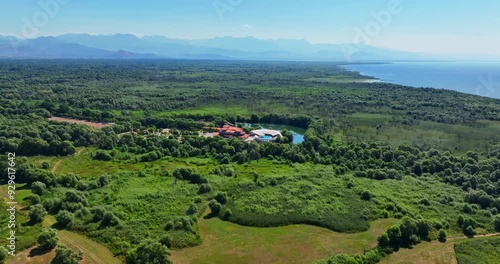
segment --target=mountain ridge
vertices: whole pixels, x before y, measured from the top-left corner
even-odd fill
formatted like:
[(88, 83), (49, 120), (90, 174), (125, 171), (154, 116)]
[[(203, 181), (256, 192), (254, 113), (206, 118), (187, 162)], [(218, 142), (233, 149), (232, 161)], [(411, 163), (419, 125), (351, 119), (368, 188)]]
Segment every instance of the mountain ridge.
[(303, 60), (326, 61), (345, 61), (349, 62), (362, 61), (407, 60), (436, 60), (440, 58), (432, 55), (380, 48), (361, 44), (313, 44), (303, 39), (261, 39), (253, 37), (235, 37), (229, 36), (194, 40), (170, 38), (163, 36), (144, 36), (140, 37), (132, 34), (125, 34), (95, 35), (83, 33), (73, 33), (56, 36), (40, 37), (33, 39), (21, 39), (10, 36), (0, 35), (0, 57), (21, 58), (121, 58), (120, 54), (129, 54), (124, 58), (165, 58), (188, 59), (225, 59), (248, 60)]

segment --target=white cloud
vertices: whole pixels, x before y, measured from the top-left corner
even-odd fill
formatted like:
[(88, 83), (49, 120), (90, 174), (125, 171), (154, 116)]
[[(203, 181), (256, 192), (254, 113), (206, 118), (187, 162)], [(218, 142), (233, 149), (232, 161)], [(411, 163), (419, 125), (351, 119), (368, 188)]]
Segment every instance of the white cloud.
[(254, 27), (252, 25), (248, 24), (244, 24), (243, 27), (248, 29), (252, 29)]

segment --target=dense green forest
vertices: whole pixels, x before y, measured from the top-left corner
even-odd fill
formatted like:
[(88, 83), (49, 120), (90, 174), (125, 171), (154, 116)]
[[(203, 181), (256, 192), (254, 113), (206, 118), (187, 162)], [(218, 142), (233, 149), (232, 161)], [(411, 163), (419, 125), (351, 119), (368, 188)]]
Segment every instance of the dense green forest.
[[(203, 244), (197, 222), (203, 218), (217, 218), (244, 226), (273, 227), (295, 224), (309, 224), (340, 232), (354, 233), (368, 230), (371, 222), (378, 219), (395, 218), (400, 220), (378, 237), (378, 245), (356, 255), (336, 254), (317, 263), (376, 263), (395, 250), (414, 246), (422, 241), (443, 240), (450, 235), (469, 236), (500, 232), (500, 101), (446, 90), (407, 87), (385, 83), (369, 82), (371, 78), (347, 71), (334, 63), (155, 60), (120, 61), (96, 60), (1, 60), (0, 66), (0, 154), (2, 171), (7, 171), (7, 153), (16, 153), (16, 181), (19, 199), (26, 208), (18, 218), (18, 248), (26, 249), (51, 236), (43, 223), (47, 217), (55, 217), (54, 228), (82, 234), (106, 246), (123, 261), (130, 263), (169, 263), (170, 251)], [(282, 124), (306, 129), (303, 143), (293, 144), (293, 134), (285, 130), (277, 142), (261, 143), (218, 137), (201, 137), (198, 133), (208, 127), (219, 127), (227, 123)], [(100, 122), (110, 122), (109, 126), (99, 129), (80, 124), (51, 121), (49, 117), (61, 117)], [(2, 234), (7, 236), (7, 210), (1, 210)], [(61, 247), (56, 256), (78, 258), (76, 253)], [(467, 259), (468, 249), (463, 246), (461, 259)]]

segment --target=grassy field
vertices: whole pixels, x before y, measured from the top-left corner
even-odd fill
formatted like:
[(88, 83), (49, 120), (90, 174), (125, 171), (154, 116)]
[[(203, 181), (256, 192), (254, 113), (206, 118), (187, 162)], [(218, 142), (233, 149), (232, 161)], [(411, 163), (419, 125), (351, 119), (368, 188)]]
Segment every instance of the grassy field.
[[(81, 251), (83, 254), (83, 258), (79, 264), (119, 264), (123, 262), (119, 259), (114, 257), (112, 253), (105, 247), (85, 237), (72, 232), (66, 231), (58, 231), (59, 239), (60, 237), (59, 243), (67, 246), (76, 252)], [(56, 249), (40, 254), (36, 253), (38, 248), (35, 246), (17, 253), (16, 256), (7, 260), (6, 264), (15, 264), (19, 263), (28, 264), (48, 264), (54, 258)]]
[[(388, 203), (393, 202), (405, 210), (414, 215), (420, 215), (429, 220), (435, 220), (439, 221), (446, 220), (450, 223), (456, 223), (455, 216), (459, 214), (463, 204), (457, 203), (452, 206), (440, 203), (439, 200), (443, 197), (450, 197), (459, 202), (461, 198), (461, 190), (453, 186), (447, 185), (434, 179), (420, 179), (409, 177), (404, 177), (402, 181), (393, 180), (375, 181), (364, 178), (357, 178), (354, 180), (355, 184), (371, 191), (375, 196), (379, 203)], [(462, 235), (462, 231), (454, 225), (450, 225), (449, 235)], [(430, 206), (420, 205), (419, 201), (424, 198), (430, 201)], [(479, 212), (476, 217), (482, 217)]]
[[(174, 249), (173, 259), (180, 263), (302, 263), (326, 258), (336, 253), (358, 253), (375, 245), (377, 236), (398, 218), (408, 217), (431, 226), (430, 237), (435, 240), (438, 229), (445, 229), (450, 238), (459, 236), (464, 231), (456, 223), (461, 215), (478, 222), (477, 234), (493, 233), (492, 217), (498, 213), (498, 180), (500, 141), (499, 101), (445, 90), (417, 89), (384, 83), (366, 83), (368, 78), (329, 64), (310, 63), (177, 61), (148, 62), (16, 62), (0, 63), (1, 79), (0, 135), (0, 149), (27, 157), (34, 169), (26, 169), (23, 158), (19, 160), (19, 182), (42, 182), (46, 184), (47, 190), (39, 183), (34, 188), (50, 215), (43, 224), (28, 223), (27, 197), (31, 191), (20, 186), (16, 195), (19, 205), (18, 247), (23, 250), (33, 247), (42, 228), (52, 226), (58, 213), (61, 242), (84, 253), (84, 261), (90, 263), (114, 263), (113, 253), (123, 259), (126, 254), (137, 250), (148, 253), (143, 244), (161, 243)], [(205, 140), (196, 137), (200, 128), (210, 123), (250, 122), (293, 124), (306, 129), (304, 144), (242, 144), (237, 140), (225, 141), (217, 137)], [(412, 251), (403, 249), (393, 255), (393, 261), (446, 262), (452, 252), (448, 246), (462, 241), (450, 239), (449, 244), (423, 243)], [(114, 122), (116, 127), (97, 130), (88, 126), (46, 121), (50, 115), (96, 122)], [(140, 136), (144, 131), (169, 128), (175, 136), (180, 129), (184, 140)], [(0, 209), (0, 235), (5, 236), (8, 213), (2, 200)], [(220, 218), (198, 219), (208, 206)], [(20, 263), (47, 261), (30, 256), (29, 250)], [(477, 258), (482, 256), (470, 246), (462, 251)], [(138, 136), (122, 136), (131, 130), (138, 130)], [(156, 263), (145, 257), (144, 263)]]
[[(87, 264), (119, 264), (123, 262), (120, 259), (116, 258), (110, 250), (104, 246), (92, 240), (87, 237), (68, 230), (58, 230), (59, 243), (64, 245), (70, 248), (75, 251), (83, 253), (82, 263)], [(45, 218), (43, 223), (44, 227), (51, 227), (56, 221), (55, 217), (51, 215), (45, 216)]]
[(456, 244), (455, 253), (459, 264), (495, 264), (499, 263), (500, 257), (500, 239), (499, 235), (494, 237), (482, 238), (479, 239), (465, 240)]
[[(103, 231), (102, 237), (94, 237), (97, 232), (85, 234), (104, 244), (110, 249), (118, 247), (118, 244), (105, 244), (118, 234), (126, 239), (136, 239), (138, 235), (146, 235), (149, 228), (158, 238), (168, 233), (189, 245), (194, 245), (196, 241), (191, 237), (163, 231), (164, 224), (169, 220), (175, 220), (175, 216), (182, 215), (196, 196), (197, 186), (183, 182), (175, 183), (172, 177), (160, 176), (166, 171), (172, 173), (175, 168), (182, 167), (196, 168), (200, 173), (206, 173), (211, 184), (218, 190), (227, 192), (230, 198), (227, 205), (233, 212), (233, 218), (228, 219), (236, 223), (258, 219), (274, 220), (279, 222), (280, 218), (294, 213), (312, 215), (314, 219), (335, 220), (336, 225), (341, 223), (321, 212), (350, 212), (348, 223), (354, 223), (354, 219), (358, 219), (358, 214), (352, 214), (360, 206), (368, 208), (371, 214), (377, 214), (381, 204), (392, 204), (413, 215), (420, 215), (427, 219), (454, 223), (462, 208), (462, 192), (458, 187), (445, 184), (433, 177), (416, 177), (403, 176), (403, 180), (384, 180), (380, 181), (343, 175), (335, 175), (333, 167), (310, 163), (286, 165), (263, 159), (246, 164), (231, 164), (238, 177), (219, 176), (212, 174), (212, 170), (219, 165), (210, 158), (193, 157), (183, 159), (168, 157), (152, 162), (138, 163), (117, 160), (111, 161), (99, 161), (91, 159), (92, 148), (85, 148), (79, 156), (65, 157), (55, 173), (62, 174), (73, 172), (83, 178), (94, 178), (103, 173), (114, 174), (127, 169), (130, 175), (117, 175), (108, 186), (91, 192), (88, 197), (91, 204), (106, 205), (125, 222), (120, 230), (109, 229)], [(208, 263), (202, 261), (214, 261), (219, 258), (242, 261), (248, 259), (249, 263), (261, 262), (256, 254), (243, 252), (257, 252), (276, 263), (287, 263), (281, 259), (288, 256), (285, 247), (307, 248), (307, 250), (293, 250), (298, 254), (291, 257), (296, 260), (325, 258), (337, 252), (356, 253), (370, 247), (377, 237), (356, 237), (368, 233), (342, 234), (321, 228), (304, 225), (288, 225), (283, 222), (284, 227), (272, 228), (244, 227), (215, 219), (201, 220), (198, 228), (203, 241), (201, 246), (174, 252), (174, 259), (179, 259), (180, 263)], [(278, 186), (263, 188), (253, 183), (253, 173), (258, 173), (260, 182), (267, 184), (273, 179), (277, 179)], [(358, 202), (358, 192), (368, 189), (374, 196), (371, 201)], [(47, 160), (53, 165), (59, 159), (39, 156), (32, 159), (37, 164)], [(448, 231), (450, 236), (460, 235), (462, 231), (452, 223)], [(491, 222), (478, 210), (473, 217), (483, 222)], [(451, 204), (440, 204), (442, 197), (451, 197), (455, 202)], [(233, 245), (237, 243), (242, 246), (222, 254), (226, 249), (225, 245)], [(346, 242), (336, 243), (338, 237), (350, 239), (351, 245)], [(259, 239), (264, 239), (267, 246), (258, 248)], [(420, 204), (420, 200), (426, 198), (431, 204), (426, 206)], [(139, 171), (145, 171), (148, 177), (137, 177)], [(344, 188), (348, 181), (355, 186), (351, 189)], [(231, 231), (232, 237), (226, 237), (227, 229)], [(137, 227), (149, 222), (149, 227)], [(306, 238), (311, 234), (317, 239)], [(184, 255), (178, 252), (191, 252)], [(217, 239), (217, 243), (213, 242), (213, 237)], [(396, 212), (389, 212), (390, 217)], [(297, 221), (293, 223), (310, 223)], [(380, 230), (385, 231), (386, 226)], [(283, 245), (274, 247), (270, 245)], [(324, 224), (329, 222), (319, 221)]]
[[(39, 225), (31, 225), (27, 224), (29, 217), (28, 202), (24, 200), (27, 197), (32, 193), (29, 189), (24, 189), (25, 184), (17, 184), (16, 187), (15, 200), (18, 204), (16, 206), (16, 244), (17, 250), (21, 250), (29, 248), (36, 242), (38, 234), (43, 228)], [(7, 190), (8, 189), (7, 185), (0, 185), (0, 196), (2, 199), (0, 202), (0, 226), (1, 224), (0, 233), (1, 237), (7, 238), (10, 231), (11, 230), (7, 228), (9, 219), (6, 209), (10, 206), (5, 203), (11, 201), (6, 198), (8, 197)]]
[(34, 252), (36, 252), (37, 247), (35, 246), (33, 247), (32, 247), (17, 253), (15, 257), (10, 258), (4, 263), (9, 264), (20, 264), (18, 263), (27, 264), (48, 264), (55, 257), (55, 253), (56, 249), (54, 249), (46, 253), (42, 254), (34, 254)]
[[(342, 140), (358, 142), (388, 142), (394, 146), (398, 146), (402, 144), (415, 144), (442, 149), (450, 150), (456, 153), (465, 153), (466, 151), (475, 149), (484, 151), (490, 148), (490, 142), (498, 141), (500, 133), (500, 122), (496, 121), (479, 120), (473, 126), (445, 124), (427, 121), (420, 121), (410, 125), (401, 124), (401, 117), (391, 115), (363, 113), (357, 113), (351, 115), (339, 117), (338, 120), (339, 128), (335, 130), (335, 135)], [(379, 129), (375, 128), (380, 125)]]
[(257, 263), (261, 264), (274, 263), (309, 263), (317, 259), (326, 258), (335, 253), (345, 252), (350, 253), (357, 253), (375, 245), (377, 237), (396, 221), (395, 219), (385, 219), (372, 222), (369, 231), (351, 234), (333, 232), (327, 229), (306, 225), (292, 225), (280, 227), (266, 228), (246, 227), (223, 221), (218, 218), (210, 219), (201, 219), (198, 224), (203, 241), (202, 245), (173, 251), (171, 258), (176, 264), (208, 264), (212, 263), (223, 264), (237, 263), (244, 264)]
[(57, 169), (53, 172), (60, 174), (74, 173), (82, 177), (94, 177), (99, 176), (105, 173), (111, 174), (123, 170), (137, 170), (144, 169), (144, 164), (136, 164), (116, 162), (109, 162), (96, 160), (92, 159), (91, 154), (97, 149), (93, 148), (87, 148), (82, 150), (78, 156), (76, 155), (64, 157), (57, 157), (37, 156), (31, 158), (34, 163), (40, 165), (44, 162), (49, 162), (51, 170), (57, 165)]
[(64, 230), (59, 230), (58, 234), (60, 238), (60, 243), (61, 243), (76, 251), (81, 251), (83, 254), (83, 259), (82, 263), (91, 264), (118, 264), (123, 262), (114, 256), (107, 248), (102, 245), (95, 242), (86, 237), (70, 231)]
[(467, 238), (463, 236), (451, 238), (444, 243), (436, 241), (428, 242), (423, 242), (415, 246), (411, 249), (404, 248), (394, 253), (389, 255), (382, 259), (381, 264), (425, 264), (429, 263), (438, 264), (497, 264), (500, 256), (500, 236), (497, 234), (482, 236), (478, 236), (472, 239)]
[(453, 264), (457, 263), (454, 252), (454, 242), (449, 242), (443, 243), (436, 241), (431, 242), (423, 242), (417, 245), (412, 249), (400, 249), (399, 251), (385, 257), (380, 263), (381, 264), (449, 264)]
[(146, 163), (142, 162), (134, 163), (129, 160), (125, 161), (122, 161), (118, 159), (111, 161), (104, 161), (92, 159), (91, 155), (96, 151), (96, 148), (85, 148), (78, 152), (81, 154), (65, 157), (56, 157), (40, 156), (30, 157), (30, 161), (37, 165), (41, 166), (43, 162), (49, 162), (51, 171), (57, 164), (57, 168), (53, 173), (64, 175), (62, 174), (73, 173), (83, 178), (92, 177), (97, 177), (103, 174), (112, 174), (125, 171), (141, 171), (150, 168), (159, 168), (170, 171), (180, 166), (195, 166), (202, 170), (208, 170), (215, 166), (213, 160), (205, 158), (174, 158), (170, 157), (155, 161)]
[(223, 115), (229, 113), (231, 113), (237, 115), (248, 115), (249, 113), (247, 109), (241, 107), (233, 106), (228, 107), (224, 105), (212, 105), (208, 106), (202, 106), (191, 109), (178, 110), (171, 112), (166, 113), (162, 112), (158, 112), (157, 116), (158, 115), (162, 115), (164, 114), (169, 115), (182, 114), (203, 115), (207, 114), (216, 115)]
[[(77, 252), (83, 252), (83, 258), (80, 264), (119, 264), (123, 262), (114, 256), (105, 246), (101, 245), (82, 235), (66, 230), (58, 230), (57, 232), (59, 239), (58, 243), (66, 246)], [(37, 248), (37, 246), (34, 246), (17, 253), (16, 256), (7, 260), (6, 264), (24, 263), (35, 264), (47, 264), (54, 258), (56, 248), (48, 252), (44, 252), (40, 253)], [(56, 221), (54, 216), (50, 215), (45, 217), (42, 225), (47, 228), (51, 227)]]
[[(37, 246), (33, 246), (36, 242), (37, 238), (42, 226), (47, 228), (52, 226), (56, 221), (54, 216), (48, 215), (44, 220), (41, 226), (37, 225), (31, 226), (32, 225), (20, 224), (21, 228), (17, 230), (17, 242), (18, 250), (23, 250), (17, 252), (15, 257), (9, 258), (6, 263), (9, 264), (19, 263), (40, 264), (46, 264), (50, 262), (55, 255), (55, 249), (41, 254), (37, 250)], [(67, 246), (74, 250), (83, 252), (83, 257), (82, 264), (118, 264), (122, 262), (117, 258), (105, 247), (93, 241), (86, 237), (70, 231), (64, 230), (58, 230), (59, 243)], [(28, 216), (27, 203), (24, 199), (32, 193), (29, 189), (24, 189), (24, 184), (17, 185), (16, 198), (18, 202), (18, 207), (17, 223), (26, 223)], [(6, 197), (7, 184), (0, 186), (0, 193), (1, 197)], [(2, 229), (2, 233), (8, 229)]]

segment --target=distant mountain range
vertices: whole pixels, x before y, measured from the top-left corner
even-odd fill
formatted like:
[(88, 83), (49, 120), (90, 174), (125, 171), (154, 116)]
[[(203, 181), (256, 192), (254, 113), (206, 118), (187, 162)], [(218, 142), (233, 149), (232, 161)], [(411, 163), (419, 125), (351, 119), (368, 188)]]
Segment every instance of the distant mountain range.
[(54, 37), (41, 37), (33, 39), (20, 39), (10, 36), (0, 36), (0, 58), (51, 58), (62, 59), (66, 58), (129, 59), (171, 58), (182, 59), (227, 59), (250, 60), (307, 60), (330, 61), (367, 61), (422, 60), (435, 60), (440, 59), (435, 56), (424, 54), (385, 49), (361, 44), (312, 44), (304, 40), (281, 39), (273, 40), (248, 37), (243, 38), (229, 37), (195, 40), (173, 39), (161, 36), (148, 36), (140, 37), (130, 34), (100, 35), (78, 34), (68, 34)]

